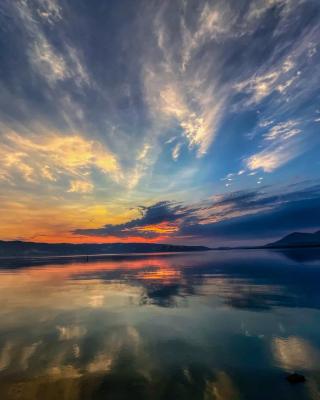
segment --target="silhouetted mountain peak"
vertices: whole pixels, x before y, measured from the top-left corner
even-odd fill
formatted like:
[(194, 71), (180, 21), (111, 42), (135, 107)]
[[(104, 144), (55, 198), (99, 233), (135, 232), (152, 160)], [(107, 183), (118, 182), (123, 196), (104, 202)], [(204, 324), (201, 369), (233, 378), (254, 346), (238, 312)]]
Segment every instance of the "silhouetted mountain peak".
[(320, 246), (320, 231), (317, 231), (313, 233), (299, 232), (294, 232), (287, 235), (281, 239), (275, 242), (268, 244), (267, 243), (267, 247), (297, 247)]

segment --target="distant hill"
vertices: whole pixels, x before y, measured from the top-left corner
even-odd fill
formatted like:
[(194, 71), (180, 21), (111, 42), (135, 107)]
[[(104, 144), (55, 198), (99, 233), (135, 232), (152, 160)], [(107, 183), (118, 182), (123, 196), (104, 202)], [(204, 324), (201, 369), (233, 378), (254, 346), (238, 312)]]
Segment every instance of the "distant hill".
[(296, 232), (292, 233), (277, 241), (266, 245), (266, 247), (315, 247), (319, 246), (320, 248), (320, 231), (318, 231), (314, 233), (306, 233)]
[(207, 247), (203, 246), (188, 246), (164, 244), (146, 243), (119, 243), (97, 244), (86, 244), (50, 243), (41, 243), (18, 241), (0, 241), (0, 257), (17, 257), (40, 256), (60, 256), (106, 254), (146, 253), (167, 252), (183, 252), (202, 251), (211, 250)]

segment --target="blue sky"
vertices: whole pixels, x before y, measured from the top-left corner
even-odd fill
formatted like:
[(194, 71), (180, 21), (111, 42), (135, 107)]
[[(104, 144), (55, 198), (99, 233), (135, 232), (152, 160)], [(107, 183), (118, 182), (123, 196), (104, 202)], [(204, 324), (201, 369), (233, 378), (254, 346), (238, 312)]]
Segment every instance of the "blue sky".
[(0, 238), (45, 241), (153, 241), (208, 244), (261, 243), (294, 230), (312, 231), (320, 227), (320, 156), (319, 48), (320, 26), (320, 3), (314, 0), (197, 1), (3, 0), (0, 6), (1, 48), (0, 77), (0, 199), (4, 210)]

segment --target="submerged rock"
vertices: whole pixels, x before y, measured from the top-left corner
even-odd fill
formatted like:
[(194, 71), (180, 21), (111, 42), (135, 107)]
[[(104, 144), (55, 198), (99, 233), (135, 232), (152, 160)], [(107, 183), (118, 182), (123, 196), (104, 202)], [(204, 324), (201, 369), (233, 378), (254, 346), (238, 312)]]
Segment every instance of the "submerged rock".
[(306, 378), (302, 375), (297, 373), (288, 374), (286, 378), (288, 382), (293, 384), (298, 383), (302, 383), (306, 381)]

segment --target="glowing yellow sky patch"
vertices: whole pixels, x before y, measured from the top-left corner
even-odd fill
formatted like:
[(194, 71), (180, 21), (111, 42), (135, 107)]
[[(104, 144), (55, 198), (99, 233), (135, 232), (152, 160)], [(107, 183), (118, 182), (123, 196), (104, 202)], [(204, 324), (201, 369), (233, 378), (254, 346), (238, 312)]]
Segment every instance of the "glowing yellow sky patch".
[(104, 241), (103, 238), (87, 237), (82, 236), (77, 237), (70, 232), (80, 227), (85, 228), (96, 228), (105, 223), (121, 223), (135, 215), (134, 211), (123, 210), (122, 205), (112, 204), (91, 204), (92, 200), (88, 199), (85, 203), (81, 198), (77, 201), (67, 201), (67, 199), (56, 199), (54, 202), (47, 197), (42, 197), (41, 201), (31, 193), (23, 198), (10, 199), (6, 199), (4, 195), (0, 195), (0, 199), (2, 207), (2, 219), (0, 229), (0, 235), (3, 240), (12, 240), (19, 239), (35, 241), (52, 242), (56, 241), (81, 242), (88, 241), (92, 242), (97, 241)]
[(73, 176), (78, 176), (88, 175), (91, 168), (96, 168), (109, 175), (114, 181), (120, 181), (123, 177), (119, 166), (115, 156), (104, 146), (99, 142), (93, 140), (89, 140), (77, 134), (63, 135), (58, 133), (46, 132), (41, 135), (33, 135), (25, 137), (16, 132), (8, 132), (5, 138), (5, 143), (0, 146), (0, 155), (2, 155), (2, 167), (9, 175), (15, 170), (20, 170), (26, 180), (31, 179), (37, 180), (42, 179), (46, 179), (52, 181), (56, 181), (60, 174), (67, 174)]

